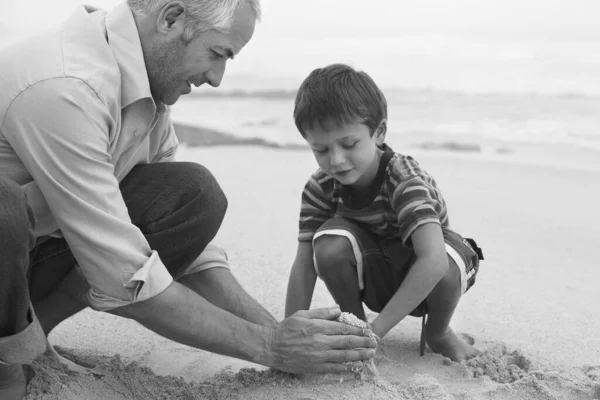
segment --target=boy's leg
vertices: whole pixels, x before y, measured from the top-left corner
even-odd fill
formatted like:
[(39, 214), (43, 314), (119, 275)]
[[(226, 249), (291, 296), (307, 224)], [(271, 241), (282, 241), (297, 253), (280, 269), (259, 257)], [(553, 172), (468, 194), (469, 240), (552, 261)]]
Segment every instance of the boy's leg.
[[(383, 260), (378, 243), (375, 238), (363, 229), (350, 221), (342, 218), (334, 218), (323, 224), (316, 232), (313, 240), (314, 262), (317, 274), (323, 280), (332, 296), (343, 312), (352, 312), (359, 318), (366, 321), (363, 305), (363, 300), (373, 310), (371, 302), (365, 298), (366, 288), (369, 284), (365, 278), (366, 271), (377, 267), (373, 264), (378, 264)], [(388, 280), (384, 276), (382, 280)]]
[(350, 241), (347, 237), (338, 235), (326, 234), (315, 239), (313, 244), (315, 260), (319, 275), (324, 282), (328, 290), (343, 312), (349, 312), (355, 315), (362, 320), (366, 320), (366, 318), (362, 304), (361, 296), (357, 272), (357, 261)]
[(29, 259), (29, 251), (35, 242), (34, 228), (35, 218), (22, 190), (17, 184), (4, 178), (0, 178), (0, 398), (8, 400), (21, 399), (25, 394), (25, 378), (21, 364), (30, 363), (45, 351), (46, 345), (45, 337), (30, 305), (26, 273)]
[[(473, 270), (473, 263), (477, 262), (472, 257), (471, 253), (460, 240), (453, 237), (445, 240), (452, 242), (454, 247), (447, 243), (449, 267), (445, 275), (426, 298), (428, 309), (428, 318), (425, 330), (427, 343), (432, 350), (456, 361), (468, 360), (479, 352), (459, 337), (449, 326), (454, 311), (467, 285), (467, 269)], [(461, 257), (454, 246), (459, 247), (466, 256)]]

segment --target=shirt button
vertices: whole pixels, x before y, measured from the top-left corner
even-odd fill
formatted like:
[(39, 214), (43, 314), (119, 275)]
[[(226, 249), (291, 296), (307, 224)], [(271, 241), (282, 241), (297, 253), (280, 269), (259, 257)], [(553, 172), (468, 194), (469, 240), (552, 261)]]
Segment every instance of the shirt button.
[(133, 132), (135, 137), (140, 136), (141, 132), (141, 130), (139, 129), (135, 129)]

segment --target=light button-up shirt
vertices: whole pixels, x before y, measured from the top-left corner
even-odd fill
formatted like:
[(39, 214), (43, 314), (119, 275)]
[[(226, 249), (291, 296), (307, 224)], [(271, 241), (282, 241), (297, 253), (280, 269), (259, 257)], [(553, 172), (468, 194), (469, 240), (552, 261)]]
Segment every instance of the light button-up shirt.
[(88, 298), (92, 308), (106, 310), (151, 298), (165, 290), (173, 281), (156, 251), (152, 250), (143, 234), (131, 221), (119, 188), (119, 183), (135, 165), (172, 160), (178, 144), (171, 121), (168, 107), (156, 105), (151, 96), (140, 40), (131, 10), (124, 3), (109, 12), (80, 6), (67, 21), (59, 27), (0, 50), (0, 176), (13, 180), (24, 188), (37, 219), (36, 236), (64, 236), (91, 287)]

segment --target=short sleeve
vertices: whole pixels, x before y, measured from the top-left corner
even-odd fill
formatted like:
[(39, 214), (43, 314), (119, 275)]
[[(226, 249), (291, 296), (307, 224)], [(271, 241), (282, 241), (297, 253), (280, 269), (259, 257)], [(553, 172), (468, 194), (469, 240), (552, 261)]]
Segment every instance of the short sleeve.
[(407, 245), (410, 244), (410, 237), (418, 227), (428, 223), (434, 223), (441, 225), (440, 218), (437, 211), (440, 207), (436, 198), (435, 189), (421, 178), (417, 176), (404, 181), (394, 188), (392, 199), (392, 206), (398, 218), (399, 230), (403, 243)]

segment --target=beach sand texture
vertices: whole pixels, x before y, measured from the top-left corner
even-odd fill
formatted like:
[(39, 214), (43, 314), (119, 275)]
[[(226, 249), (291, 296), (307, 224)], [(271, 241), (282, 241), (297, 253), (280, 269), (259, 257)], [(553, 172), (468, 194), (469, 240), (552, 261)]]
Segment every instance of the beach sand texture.
[[(49, 337), (67, 357), (96, 368), (88, 375), (75, 374), (45, 358), (34, 364), (35, 375), (29, 387), (28, 399), (62, 400), (181, 399), (427, 399), (441, 400), (510, 399), (600, 399), (600, 267), (600, 256), (597, 251), (600, 234), (600, 171), (490, 160), (475, 155), (419, 150), (409, 152), (436, 178), (448, 202), (451, 225), (464, 236), (474, 236), (486, 254), (476, 284), (460, 302), (452, 323), (454, 330), (472, 336), (483, 355), (460, 365), (428, 350), (423, 358), (419, 356), (420, 321), (414, 317), (403, 321), (387, 335), (375, 361), (381, 380), (357, 379), (354, 374), (292, 376), (248, 363), (200, 351), (163, 339), (134, 322), (87, 310), (60, 325)], [(206, 165), (216, 175), (229, 199), (228, 212), (216, 242), (226, 249), (234, 273), (245, 288), (279, 319), (283, 317), (288, 274), (295, 251), (300, 193), (309, 174), (316, 168), (311, 153), (305, 150), (282, 150), (253, 146), (232, 146), (213, 148), (188, 148), (183, 145), (178, 160), (192, 160)], [(318, 282), (311, 307), (331, 306), (333, 302), (322, 282)]]

